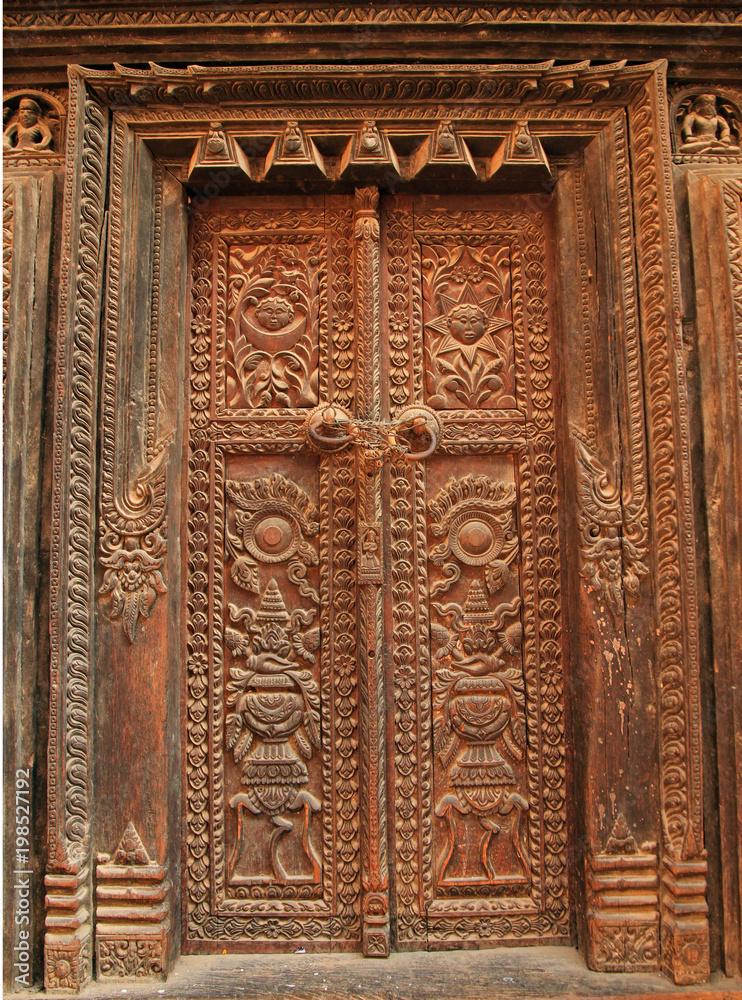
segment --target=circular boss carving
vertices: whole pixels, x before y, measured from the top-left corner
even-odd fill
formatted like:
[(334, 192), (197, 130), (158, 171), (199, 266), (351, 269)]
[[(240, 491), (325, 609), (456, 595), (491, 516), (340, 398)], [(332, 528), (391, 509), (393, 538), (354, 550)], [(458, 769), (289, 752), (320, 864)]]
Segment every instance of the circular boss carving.
[(297, 551), (301, 538), (300, 528), (293, 519), (282, 514), (269, 514), (261, 513), (256, 515), (244, 526), (243, 535), (245, 546), (252, 556), (262, 562), (275, 563), (287, 560)]
[(503, 546), (504, 538), (503, 527), (495, 518), (482, 511), (469, 510), (461, 513), (454, 520), (450, 529), (450, 543), (451, 549), (458, 559), (466, 565), (477, 566), (485, 565), (497, 558)]

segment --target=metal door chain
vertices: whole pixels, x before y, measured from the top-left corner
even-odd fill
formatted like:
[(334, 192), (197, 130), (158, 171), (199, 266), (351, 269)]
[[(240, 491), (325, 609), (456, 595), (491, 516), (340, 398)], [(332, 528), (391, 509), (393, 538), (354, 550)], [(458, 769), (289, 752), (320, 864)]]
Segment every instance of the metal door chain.
[(327, 404), (316, 409), (308, 416), (306, 427), (307, 440), (319, 451), (325, 453), (339, 452), (352, 445), (364, 449), (369, 468), (381, 468), (386, 462), (421, 461), (433, 454), (437, 447), (442, 431), (437, 415), (425, 406), (407, 406), (394, 421), (376, 421), (355, 419), (341, 407), (334, 404)]

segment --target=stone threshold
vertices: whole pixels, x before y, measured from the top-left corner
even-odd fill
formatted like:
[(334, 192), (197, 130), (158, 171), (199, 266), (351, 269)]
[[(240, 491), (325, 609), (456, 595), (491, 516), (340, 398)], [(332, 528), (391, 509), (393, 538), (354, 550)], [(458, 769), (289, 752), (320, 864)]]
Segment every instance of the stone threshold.
[(86, 1000), (213, 1000), (414, 1000), (610, 1000), (660, 997), (664, 1000), (741, 1000), (742, 982), (715, 973), (708, 984), (679, 988), (659, 973), (610, 974), (590, 972), (576, 949), (561, 947), (527, 947), (447, 952), (396, 953), (386, 960), (365, 959), (358, 955), (302, 953), (295, 954), (190, 956), (180, 958), (166, 982), (113, 980), (93, 984), (79, 995)]

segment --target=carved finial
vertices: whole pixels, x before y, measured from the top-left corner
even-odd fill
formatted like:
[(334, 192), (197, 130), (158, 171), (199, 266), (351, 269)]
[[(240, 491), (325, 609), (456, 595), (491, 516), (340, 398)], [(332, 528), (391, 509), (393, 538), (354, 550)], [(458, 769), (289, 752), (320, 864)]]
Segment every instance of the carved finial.
[(378, 208), (379, 200), (379, 191), (377, 187), (370, 187), (357, 188), (355, 192), (355, 234), (357, 239), (366, 236), (378, 239), (379, 233)]
[(146, 866), (152, 863), (137, 831), (130, 820), (113, 857), (113, 863), (122, 866)]
[(472, 625), (482, 623), (491, 623), (493, 618), (493, 614), (483, 587), (479, 580), (475, 579), (470, 585), (466, 600), (464, 607), (463, 620), (466, 625)]
[(286, 608), (283, 597), (275, 579), (273, 577), (269, 582), (265, 591), (258, 611), (256, 617), (258, 621), (279, 622), (284, 623), (289, 620), (290, 616)]

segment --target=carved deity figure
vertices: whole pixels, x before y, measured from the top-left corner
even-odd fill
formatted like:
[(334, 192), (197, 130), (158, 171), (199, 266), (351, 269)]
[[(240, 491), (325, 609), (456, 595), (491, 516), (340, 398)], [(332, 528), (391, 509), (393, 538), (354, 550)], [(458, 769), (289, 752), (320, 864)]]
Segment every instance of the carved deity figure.
[(734, 151), (730, 127), (726, 120), (717, 111), (717, 100), (714, 94), (700, 94), (693, 102), (690, 110), (683, 119), (681, 127), (682, 144), (679, 148), (680, 153), (700, 153), (727, 152)]
[(42, 119), (42, 109), (35, 100), (28, 98), (23, 98), (19, 105), (17, 120), (8, 125), (4, 132), (3, 143), (4, 150), (17, 152), (24, 151), (37, 151), (49, 148), (52, 143), (52, 132)]

